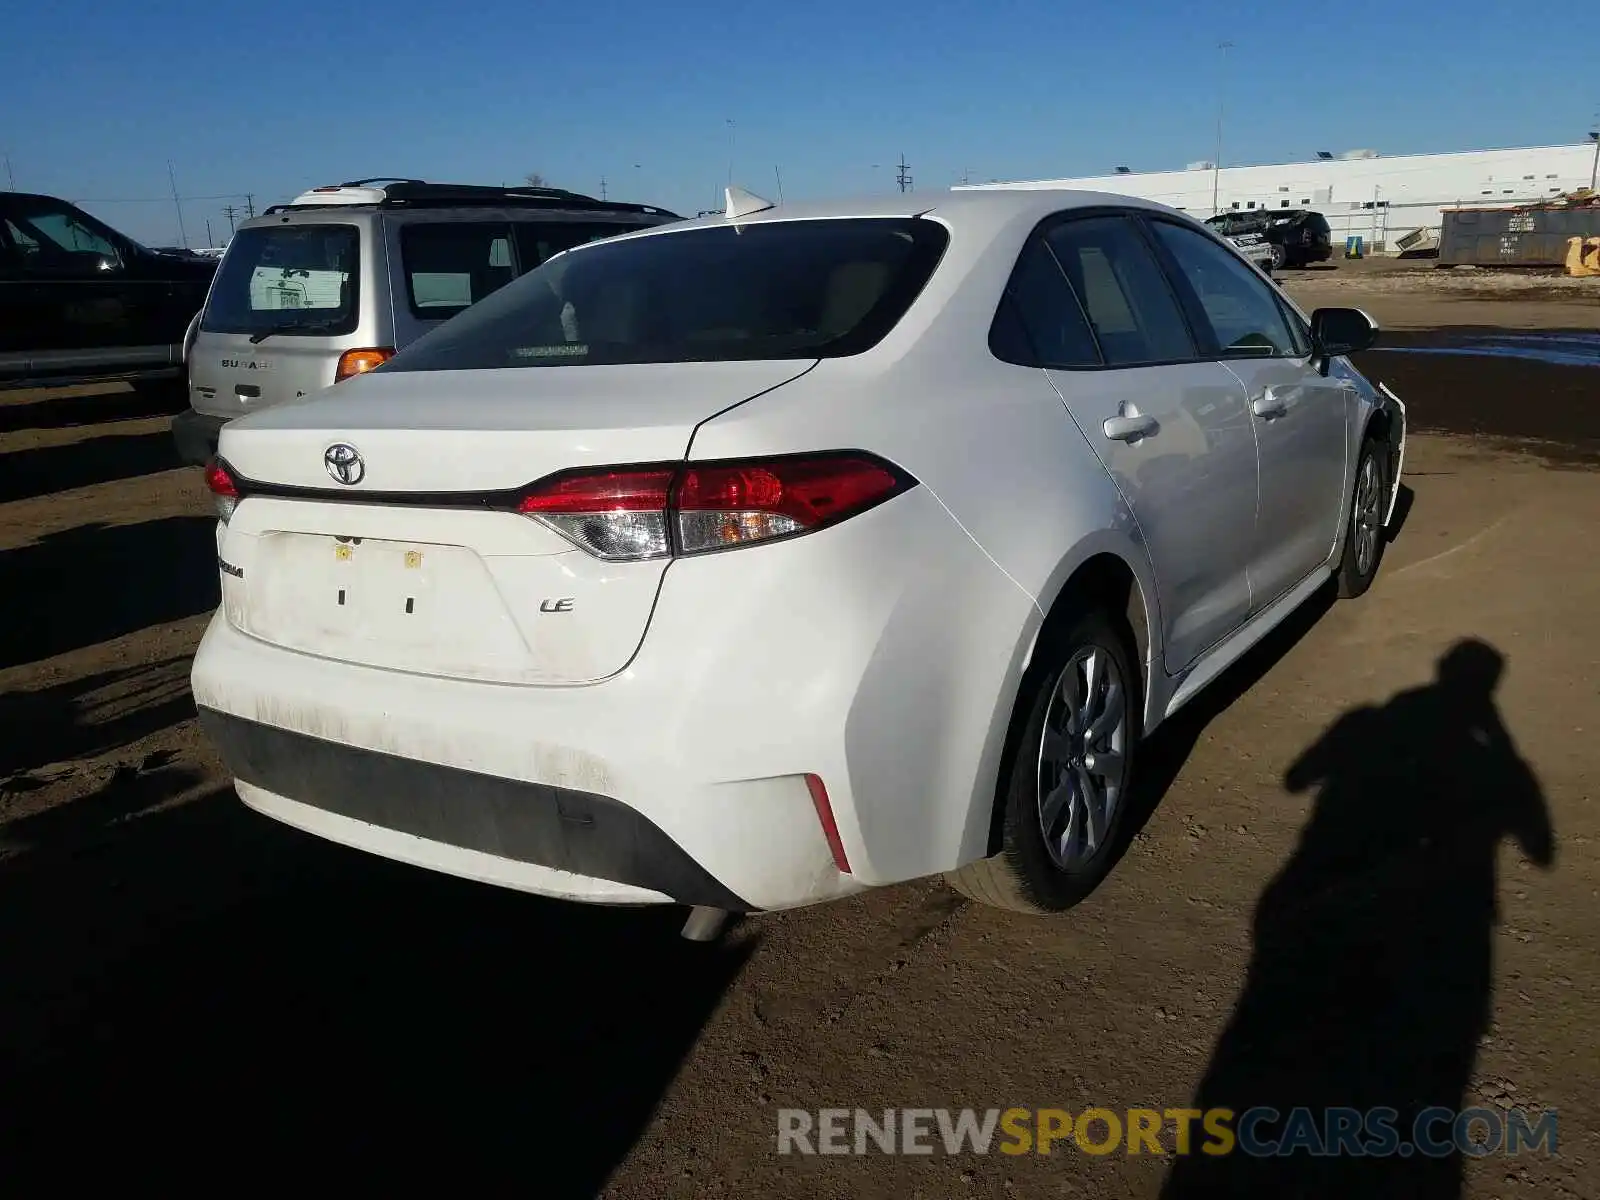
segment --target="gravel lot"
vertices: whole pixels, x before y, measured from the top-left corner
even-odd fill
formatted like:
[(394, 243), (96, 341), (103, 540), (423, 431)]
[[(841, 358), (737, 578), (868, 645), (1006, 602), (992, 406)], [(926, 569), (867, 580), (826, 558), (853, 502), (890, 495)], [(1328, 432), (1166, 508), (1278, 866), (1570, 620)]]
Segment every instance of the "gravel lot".
[[(175, 467), (164, 413), (118, 388), (0, 394), (0, 1023), (0, 1110), (12, 1178), (115, 1170), (121, 1178), (213, 1177), (214, 1165), (374, 1178), (524, 1180), (541, 1196), (1153, 1197), (1159, 1195), (1590, 1197), (1600, 1195), (1595, 1066), (1600, 1059), (1600, 874), (1592, 851), (1600, 828), (1600, 567), (1591, 551), (1600, 513), (1600, 367), (1387, 350), (1361, 364), (1405, 397), (1420, 428), (1407, 459), (1408, 515), (1372, 592), (1360, 602), (1313, 607), (1159, 738), (1147, 769), (1142, 828), (1102, 891), (1066, 918), (1030, 922), (970, 905), (932, 881), (741, 924), (717, 947), (677, 940), (678, 913), (589, 910), (445, 879), (316, 842), (241, 807), (194, 728), (187, 662), (218, 595), (208, 510), (198, 473)], [(1049, 1156), (778, 1157), (778, 1107), (1179, 1107), (1476, 1103), (1559, 1109), (1559, 1152), (1463, 1161), (1257, 1160), (1242, 1181), (1211, 1177), (1242, 1162), (1085, 1153), (1064, 1141)], [(1340, 264), (1338, 270), (1289, 272), (1288, 288), (1309, 302), (1359, 302), (1397, 332), (1392, 346), (1442, 347), (1490, 329), (1600, 329), (1600, 288), (1441, 287), (1387, 264)]]

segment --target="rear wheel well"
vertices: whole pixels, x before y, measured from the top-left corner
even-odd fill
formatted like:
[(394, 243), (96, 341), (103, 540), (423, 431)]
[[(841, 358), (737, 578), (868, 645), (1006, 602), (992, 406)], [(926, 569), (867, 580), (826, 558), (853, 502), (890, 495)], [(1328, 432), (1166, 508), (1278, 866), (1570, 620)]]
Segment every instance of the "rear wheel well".
[(1150, 644), (1149, 621), (1135, 575), (1126, 562), (1114, 554), (1104, 552), (1090, 557), (1074, 571), (1046, 614), (1013, 701), (1005, 744), (995, 784), (986, 854), (999, 853), (1003, 839), (1004, 796), (1018, 748), (1017, 739), (1022, 724), (1017, 718), (1019, 708), (1031, 700), (1033, 683), (1049, 657), (1048, 648), (1084, 610), (1102, 612), (1128, 641), (1141, 690), (1133, 707), (1136, 718), (1142, 711)]

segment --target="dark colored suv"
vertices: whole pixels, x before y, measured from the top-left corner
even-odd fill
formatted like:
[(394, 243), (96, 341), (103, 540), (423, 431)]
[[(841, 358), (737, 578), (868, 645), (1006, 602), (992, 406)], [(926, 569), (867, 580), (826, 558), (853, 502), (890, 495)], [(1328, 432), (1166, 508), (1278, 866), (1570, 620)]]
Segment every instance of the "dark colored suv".
[(0, 388), (126, 379), (138, 386), (172, 387), (182, 377), (186, 331), (204, 303), (217, 263), (197, 255), (164, 253), (146, 248), (66, 201), (54, 197), (15, 192), (0, 192)]
[(1207, 224), (1225, 237), (1235, 237), (1246, 234), (1256, 234), (1266, 239), (1272, 249), (1274, 270), (1330, 260), (1332, 256), (1331, 228), (1323, 215), (1315, 211), (1296, 209), (1257, 209), (1222, 213), (1205, 220)]

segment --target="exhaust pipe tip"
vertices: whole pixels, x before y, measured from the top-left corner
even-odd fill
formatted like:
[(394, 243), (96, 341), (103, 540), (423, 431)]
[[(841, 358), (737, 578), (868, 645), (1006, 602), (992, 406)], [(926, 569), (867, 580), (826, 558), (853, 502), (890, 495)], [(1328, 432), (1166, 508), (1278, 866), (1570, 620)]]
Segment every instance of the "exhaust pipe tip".
[(718, 938), (724, 927), (730, 914), (725, 909), (703, 906), (695, 906), (691, 910), (681, 932), (683, 939), (698, 942), (712, 942)]

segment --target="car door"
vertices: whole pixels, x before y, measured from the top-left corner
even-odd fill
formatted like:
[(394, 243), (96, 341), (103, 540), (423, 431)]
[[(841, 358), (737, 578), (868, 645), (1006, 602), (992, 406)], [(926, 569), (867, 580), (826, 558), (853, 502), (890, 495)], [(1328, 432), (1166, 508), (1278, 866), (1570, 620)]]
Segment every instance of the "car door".
[(27, 374), (30, 344), (33, 334), (33, 307), (28, 295), (28, 284), (23, 280), (20, 255), (11, 241), (4, 217), (3, 196), (0, 196), (0, 378), (13, 377)]
[(1066, 215), (1040, 230), (1019, 263), (1012, 291), (1040, 358), (1070, 414), (1116, 482), (1143, 535), (1157, 583), (1167, 670), (1180, 671), (1244, 621), (1249, 613), (1248, 552), (1256, 516), (1255, 444), (1240, 382), (1219, 364), (1203, 359), (1182, 311), (1139, 227), (1120, 212)]
[(36, 371), (65, 372), (154, 365), (169, 360), (168, 347), (155, 345), (154, 328), (165, 298), (166, 283), (141, 277), (116, 235), (73, 206), (48, 197), (12, 197), (5, 219), (9, 236), (20, 252), (23, 279), (39, 315), (36, 344), (31, 347)]
[(1149, 222), (1194, 320), (1206, 324), (1222, 361), (1245, 387), (1259, 451), (1260, 505), (1250, 569), (1254, 606), (1258, 609), (1278, 598), (1329, 560), (1337, 542), (1347, 481), (1352, 396), (1348, 385), (1322, 374), (1312, 357), (1308, 331), (1267, 281), (1218, 241), (1183, 223), (1154, 217)]

